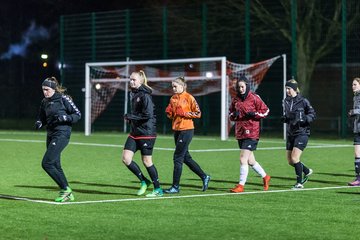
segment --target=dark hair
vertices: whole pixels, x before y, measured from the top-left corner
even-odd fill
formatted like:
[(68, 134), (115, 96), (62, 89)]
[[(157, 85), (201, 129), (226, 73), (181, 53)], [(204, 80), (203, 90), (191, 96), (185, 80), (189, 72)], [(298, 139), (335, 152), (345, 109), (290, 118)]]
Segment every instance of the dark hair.
[(58, 79), (57, 81), (56, 77), (52, 76), (47, 78), (43, 81), (42, 86), (47, 86), (55, 90), (55, 92), (57, 92), (65, 95), (71, 99), (73, 98), (69, 95), (64, 93), (68, 90), (66, 88), (59, 84)]

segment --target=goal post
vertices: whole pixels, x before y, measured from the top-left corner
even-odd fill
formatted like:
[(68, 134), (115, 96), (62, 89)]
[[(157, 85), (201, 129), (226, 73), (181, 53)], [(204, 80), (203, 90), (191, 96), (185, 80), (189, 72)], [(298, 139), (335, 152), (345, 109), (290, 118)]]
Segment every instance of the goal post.
[[(125, 91), (124, 98), (124, 113), (127, 113), (128, 100), (127, 96), (128, 86), (128, 78), (132, 71), (144, 70), (149, 82), (149, 85), (153, 87), (153, 95), (171, 96), (171, 81), (180, 76), (185, 76), (187, 83), (189, 93), (195, 96), (202, 96), (214, 92), (221, 91), (221, 115), (220, 113), (221, 131), (220, 136), (223, 141), (228, 138), (227, 128), (227, 112), (228, 106), (227, 91), (228, 85), (226, 71), (226, 57), (211, 57), (207, 58), (190, 58), (180, 59), (158, 60), (134, 61), (112, 62), (103, 62), (85, 63), (85, 136), (90, 135), (92, 130), (92, 122), (98, 117), (94, 115), (94, 92), (97, 88), (101, 88), (107, 84), (112, 84), (112, 87), (118, 89)], [(192, 91), (192, 85), (199, 85), (199, 81), (210, 81), (209, 86), (194, 86)], [(160, 82), (159, 88), (153, 85)], [(124, 124), (124, 132), (126, 132), (126, 124)]]

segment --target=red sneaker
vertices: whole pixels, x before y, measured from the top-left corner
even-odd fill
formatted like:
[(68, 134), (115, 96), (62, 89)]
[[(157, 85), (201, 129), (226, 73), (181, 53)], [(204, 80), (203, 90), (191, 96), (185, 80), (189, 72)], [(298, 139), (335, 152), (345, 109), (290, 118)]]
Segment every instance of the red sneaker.
[(264, 191), (267, 191), (269, 188), (269, 184), (271, 177), (268, 175), (266, 175), (263, 179), (263, 183)]
[(238, 184), (235, 186), (236, 187), (229, 190), (234, 193), (239, 193), (244, 191), (244, 186), (240, 184)]

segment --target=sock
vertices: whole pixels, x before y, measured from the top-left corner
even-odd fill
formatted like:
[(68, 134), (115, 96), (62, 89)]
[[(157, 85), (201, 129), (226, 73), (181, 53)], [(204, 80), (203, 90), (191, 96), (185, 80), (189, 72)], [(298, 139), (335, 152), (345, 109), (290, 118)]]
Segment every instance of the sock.
[(152, 166), (148, 167), (146, 167), (147, 170), (154, 185), (154, 189), (156, 189), (160, 187), (159, 179), (158, 178), (158, 174), (157, 170), (153, 164)]
[(307, 167), (301, 162), (303, 169), (303, 173), (306, 175), (310, 172), (308, 167)]
[(301, 162), (296, 163), (294, 164), (295, 172), (295, 173), (297, 177), (297, 183), (301, 183), (302, 179), (303, 166)]
[(354, 161), (355, 167), (355, 171), (356, 177), (360, 179), (360, 158), (356, 157), (355, 158), (355, 163)]
[(247, 165), (241, 165), (240, 168), (240, 177), (239, 184), (243, 185), (244, 186), (246, 182), (248, 175), (249, 170), (249, 166)]
[(267, 175), (266, 174), (264, 170), (259, 163), (256, 163), (252, 166), (251, 166), (254, 171), (263, 178)]
[(128, 166), (127, 164), (128, 169), (138, 177), (140, 181), (144, 181), (147, 180), (143, 174), (142, 173), (138, 165), (133, 161), (131, 161), (131, 162)]

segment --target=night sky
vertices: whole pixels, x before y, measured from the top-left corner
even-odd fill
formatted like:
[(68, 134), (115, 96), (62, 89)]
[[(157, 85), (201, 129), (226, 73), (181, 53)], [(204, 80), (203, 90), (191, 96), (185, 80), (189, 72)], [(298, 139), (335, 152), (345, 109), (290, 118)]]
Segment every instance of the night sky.
[[(56, 71), (55, 63), (59, 57), (59, 20), (61, 15), (79, 14), (83, 13), (129, 9), (140, 7), (143, 1), (113, 0), (12, 0), (1, 1), (0, 16), (0, 65), (5, 68), (12, 64), (12, 61), (19, 61), (19, 57), (28, 65), (33, 65), (35, 69), (43, 63), (40, 57), (41, 53), (48, 53), (51, 64), (49, 64), (49, 71)], [(0, 82), (2, 82), (2, 76), (0, 73)]]

